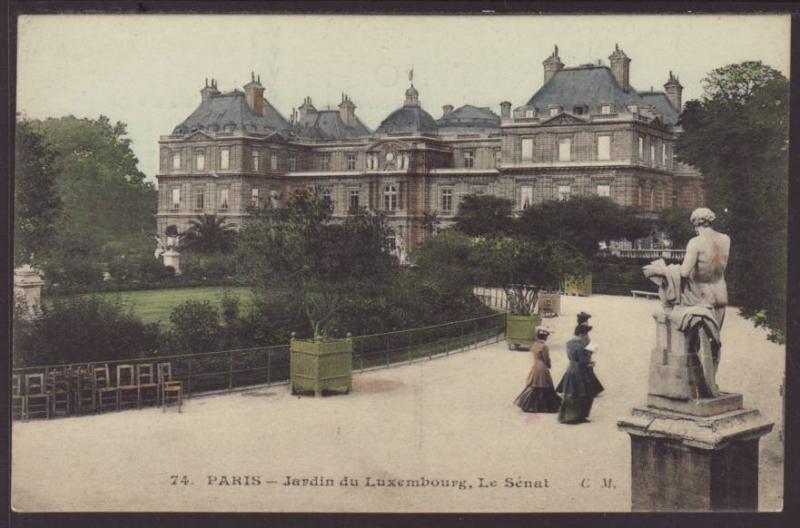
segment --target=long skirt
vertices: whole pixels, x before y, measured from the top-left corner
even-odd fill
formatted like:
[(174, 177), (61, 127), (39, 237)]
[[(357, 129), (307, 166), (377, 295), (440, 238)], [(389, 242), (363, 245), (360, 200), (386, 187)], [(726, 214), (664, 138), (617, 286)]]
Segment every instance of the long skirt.
[(525, 412), (534, 413), (554, 413), (558, 412), (561, 405), (561, 399), (552, 387), (535, 387), (528, 385), (517, 397), (513, 402)]
[(559, 410), (559, 414), (558, 419), (560, 423), (569, 424), (578, 424), (586, 421), (590, 413), (594, 398), (592, 397), (578, 397), (565, 395)]

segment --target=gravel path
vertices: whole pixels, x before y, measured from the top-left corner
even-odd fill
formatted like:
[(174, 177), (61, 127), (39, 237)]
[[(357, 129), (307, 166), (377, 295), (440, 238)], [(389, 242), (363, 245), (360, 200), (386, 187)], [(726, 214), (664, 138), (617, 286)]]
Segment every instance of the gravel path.
[[(607, 390), (595, 403), (590, 423), (574, 426), (559, 425), (555, 415), (524, 414), (511, 403), (522, 387), (532, 360), (527, 352), (510, 352), (502, 342), (443, 358), (355, 375), (352, 394), (319, 399), (291, 396), (286, 385), (188, 400), (181, 414), (153, 409), (13, 424), (12, 503), (17, 511), (278, 511), (448, 512), (511, 511), (521, 512), (628, 511), (630, 504), (629, 436), (616, 430), (616, 420), (644, 401), (650, 349), (655, 339), (651, 314), (658, 309), (657, 301), (607, 296), (562, 298), (562, 316), (547, 322), (557, 332), (550, 337), (553, 376), (557, 383), (566, 366), (564, 345), (574, 327), (575, 314), (583, 309), (593, 314), (593, 340), (599, 345), (596, 372)], [(764, 332), (729, 310), (723, 332), (723, 357), (718, 378), (722, 390), (744, 393), (746, 407), (755, 407), (777, 424), (775, 430), (761, 440), (760, 509), (775, 510), (782, 508), (783, 446), (780, 437), (783, 403), (778, 391), (783, 379), (785, 348), (766, 341)]]

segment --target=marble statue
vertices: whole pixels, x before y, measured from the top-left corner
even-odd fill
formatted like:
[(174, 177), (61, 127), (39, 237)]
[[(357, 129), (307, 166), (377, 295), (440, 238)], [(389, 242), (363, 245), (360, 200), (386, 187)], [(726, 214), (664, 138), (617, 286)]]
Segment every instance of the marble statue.
[[(716, 382), (716, 372), (720, 361), (721, 345), (720, 335), (728, 299), (724, 275), (730, 251), (730, 237), (711, 228), (716, 215), (708, 208), (699, 208), (692, 212), (690, 219), (695, 228), (697, 235), (689, 241), (682, 265), (667, 265), (662, 258), (643, 267), (643, 274), (657, 284), (664, 311), (663, 323), (670, 328), (674, 328), (683, 334), (685, 356), (696, 356), (700, 368), (694, 370), (695, 374), (686, 376), (692, 396), (696, 398), (713, 398), (720, 395)], [(666, 338), (662, 346), (671, 347), (674, 339)], [(686, 365), (688, 371), (694, 366), (690, 357)], [(669, 363), (665, 359), (663, 367)]]

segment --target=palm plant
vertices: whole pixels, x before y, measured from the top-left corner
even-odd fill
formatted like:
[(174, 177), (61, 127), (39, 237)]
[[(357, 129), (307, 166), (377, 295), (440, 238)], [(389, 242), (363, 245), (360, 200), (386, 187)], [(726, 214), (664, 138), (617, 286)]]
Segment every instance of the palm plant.
[(182, 245), (187, 248), (203, 253), (210, 253), (227, 251), (232, 249), (235, 230), (234, 226), (225, 223), (227, 219), (211, 214), (203, 214), (189, 221), (189, 227), (183, 236)]

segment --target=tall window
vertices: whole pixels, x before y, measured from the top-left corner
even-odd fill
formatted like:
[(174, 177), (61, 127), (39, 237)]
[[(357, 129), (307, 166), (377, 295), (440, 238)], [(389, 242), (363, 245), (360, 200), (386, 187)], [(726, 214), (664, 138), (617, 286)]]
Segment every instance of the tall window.
[(251, 191), (251, 206), (256, 208), (260, 206), (260, 200), (259, 189), (257, 188), (252, 188)]
[(526, 209), (532, 205), (533, 199), (533, 189), (532, 185), (522, 185), (520, 188), (520, 209)]
[(181, 194), (180, 187), (176, 187), (171, 189), (171, 207), (173, 210), (177, 210), (180, 208)]
[(650, 161), (652, 165), (656, 165), (656, 148), (654, 142), (651, 142), (650, 149)]
[(610, 197), (610, 185), (597, 185), (597, 195), (603, 197)]
[(175, 169), (180, 169), (181, 165), (181, 157), (180, 152), (174, 152), (172, 155), (172, 168)]
[(472, 150), (464, 150), (463, 153), (464, 168), (470, 168), (474, 167), (474, 162), (475, 152)]
[(272, 153), (270, 159), (270, 167), (272, 171), (274, 171), (278, 170), (278, 163), (279, 159), (277, 153)]
[(203, 149), (200, 149), (196, 150), (196, 169), (199, 170), (204, 170), (205, 168), (205, 150)]
[(326, 153), (322, 154), (320, 160), (321, 170), (326, 171), (330, 170), (330, 154)]
[(296, 162), (297, 162), (296, 154), (290, 152), (288, 160), (289, 170), (290, 171), (295, 171), (297, 166)]
[(560, 138), (558, 144), (558, 151), (559, 161), (571, 161), (571, 138)]
[(495, 165), (495, 166), (499, 166), (501, 164), (502, 160), (502, 150), (498, 148), (499, 149), (494, 149)]
[(327, 201), (328, 202), (333, 203), (332, 196), (332, 191), (330, 187), (324, 187), (321, 192), (321, 194), (323, 201)]
[(643, 162), (644, 154), (644, 137), (639, 135), (638, 140), (638, 152), (639, 160)]
[(260, 155), (259, 151), (255, 150), (253, 150), (251, 154), (252, 166), (252, 170), (255, 172), (259, 171), (260, 165)]
[(356, 169), (357, 155), (356, 153), (348, 153), (347, 156), (347, 170), (350, 171), (355, 171)]
[(521, 151), (522, 161), (533, 161), (533, 138), (524, 138), (521, 142)]
[(349, 210), (353, 211), (357, 210), (360, 206), (360, 191), (357, 189), (351, 189), (349, 195)]
[(453, 208), (453, 190), (450, 188), (443, 188), (441, 191), (441, 207), (442, 211), (447, 212), (452, 212)]
[(606, 135), (598, 136), (597, 140), (598, 156), (598, 160), (610, 160), (611, 156), (610, 149), (611, 137)]
[(387, 185), (384, 189), (383, 195), (384, 201), (384, 210), (393, 211), (397, 209), (398, 200), (398, 196), (397, 189), (394, 185)]
[(569, 199), (571, 194), (571, 187), (568, 185), (558, 185), (558, 200), (565, 201)]
[(666, 143), (662, 143), (662, 165), (666, 167), (668, 164), (667, 146)]
[(221, 188), (220, 191), (219, 210), (228, 210), (229, 206), (229, 188)]
[(204, 210), (204, 187), (197, 187), (195, 190), (195, 210)]
[(225, 147), (220, 149), (220, 168), (225, 170), (230, 168), (230, 148)]

